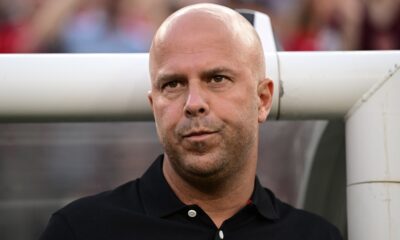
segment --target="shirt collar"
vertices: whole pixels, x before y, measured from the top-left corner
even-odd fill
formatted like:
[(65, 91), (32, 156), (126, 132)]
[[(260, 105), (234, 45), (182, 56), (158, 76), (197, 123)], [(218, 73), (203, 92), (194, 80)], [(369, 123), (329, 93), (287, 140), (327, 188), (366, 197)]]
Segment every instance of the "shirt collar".
[(262, 187), (259, 181), (258, 177), (256, 177), (255, 182), (254, 190), (251, 199), (251, 204), (253, 204), (257, 209), (260, 214), (264, 217), (268, 219), (273, 220), (279, 219), (280, 215), (278, 209), (276, 205), (276, 201), (277, 201), (274, 195), (269, 189), (265, 188)]
[(139, 188), (140, 194), (146, 213), (152, 216), (164, 217), (181, 209), (187, 206), (179, 200), (173, 191), (168, 184), (165, 178), (162, 171), (163, 155), (160, 155), (140, 179)]
[[(163, 174), (162, 169), (164, 155), (160, 155), (144, 174), (139, 181), (139, 188), (140, 194), (146, 213), (152, 216), (164, 217), (185, 208), (187, 206), (182, 202), (180, 201), (168, 184)], [(274, 220), (279, 218), (279, 213), (275, 203), (276, 199), (271, 191), (262, 187), (257, 177), (255, 181), (254, 191), (251, 198), (251, 204), (253, 204), (261, 215), (267, 219)]]

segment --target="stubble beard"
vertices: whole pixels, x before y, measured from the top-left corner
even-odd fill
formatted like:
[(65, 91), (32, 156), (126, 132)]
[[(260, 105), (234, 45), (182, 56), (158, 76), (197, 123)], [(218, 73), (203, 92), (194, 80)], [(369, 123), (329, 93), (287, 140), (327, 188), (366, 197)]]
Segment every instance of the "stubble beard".
[(246, 129), (244, 128), (228, 129), (223, 126), (220, 132), (221, 136), (221, 140), (216, 145), (210, 146), (205, 143), (199, 142), (193, 144), (191, 151), (188, 151), (166, 137), (163, 140), (164, 149), (170, 163), (175, 172), (185, 181), (191, 185), (205, 192), (216, 191), (221, 188), (245, 168), (251, 149), (256, 148), (257, 143), (257, 139), (256, 135), (257, 129)]

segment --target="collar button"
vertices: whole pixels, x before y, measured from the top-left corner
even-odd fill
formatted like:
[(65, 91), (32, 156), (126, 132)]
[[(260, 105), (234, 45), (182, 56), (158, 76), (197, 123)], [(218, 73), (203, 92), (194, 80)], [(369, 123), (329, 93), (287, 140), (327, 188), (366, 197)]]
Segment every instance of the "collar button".
[(194, 210), (192, 209), (188, 211), (188, 216), (192, 218), (196, 217), (197, 216), (197, 212)]
[(221, 231), (220, 229), (218, 234), (220, 239), (224, 239), (224, 234), (222, 230)]

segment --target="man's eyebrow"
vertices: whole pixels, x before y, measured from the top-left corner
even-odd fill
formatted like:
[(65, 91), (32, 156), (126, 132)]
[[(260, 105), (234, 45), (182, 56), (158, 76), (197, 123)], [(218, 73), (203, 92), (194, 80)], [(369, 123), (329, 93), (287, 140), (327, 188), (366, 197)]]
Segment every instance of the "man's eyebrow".
[(217, 67), (205, 71), (200, 74), (201, 78), (204, 79), (210, 78), (216, 75), (223, 74), (234, 75), (235, 73), (236, 72), (228, 68), (224, 67)]
[[(157, 77), (155, 82), (155, 86), (160, 87), (165, 83), (169, 82), (170, 81), (183, 81), (187, 79), (187, 77), (185, 74), (175, 73), (162, 73)], [(216, 75), (223, 74), (234, 75), (235, 71), (225, 67), (218, 67), (203, 71), (199, 76), (203, 79), (208, 79)]]
[(178, 81), (186, 79), (186, 76), (183, 74), (171, 73), (173, 74), (160, 74), (156, 79), (155, 85), (159, 86), (164, 83), (174, 80), (178, 80)]

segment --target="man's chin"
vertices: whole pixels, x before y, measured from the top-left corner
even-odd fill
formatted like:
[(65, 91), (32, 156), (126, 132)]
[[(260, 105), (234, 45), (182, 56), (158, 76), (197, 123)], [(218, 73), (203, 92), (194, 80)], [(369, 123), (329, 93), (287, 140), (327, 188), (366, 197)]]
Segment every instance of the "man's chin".
[(214, 146), (206, 143), (207, 142), (201, 141), (197, 141), (189, 142), (187, 141), (182, 144), (183, 150), (184, 151), (188, 154), (186, 155), (199, 156), (203, 156), (209, 154)]
[(190, 175), (195, 176), (201, 178), (208, 178), (215, 175), (219, 175), (224, 169), (225, 164), (222, 158), (217, 158), (214, 154), (207, 152), (200, 153), (197, 152), (186, 155), (184, 159), (181, 159), (182, 162), (180, 163), (182, 171), (184, 171)]

